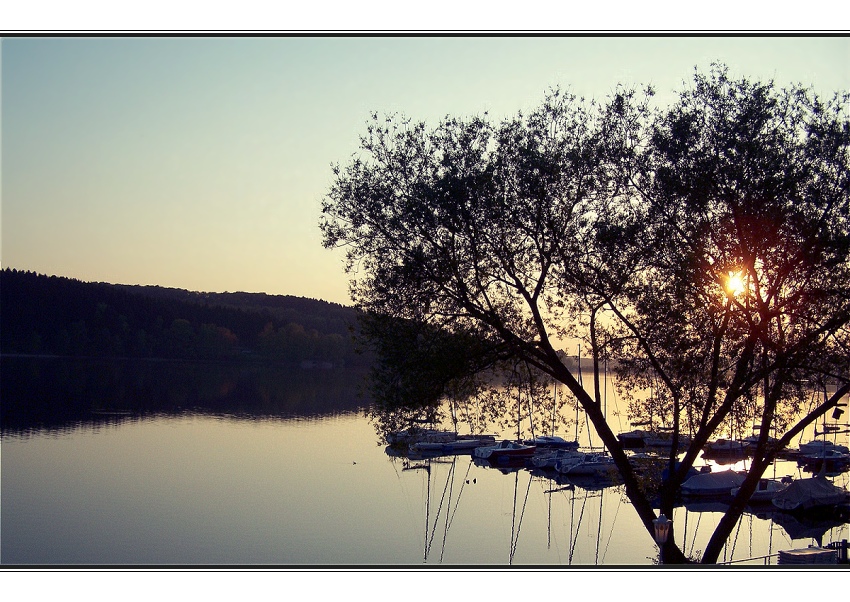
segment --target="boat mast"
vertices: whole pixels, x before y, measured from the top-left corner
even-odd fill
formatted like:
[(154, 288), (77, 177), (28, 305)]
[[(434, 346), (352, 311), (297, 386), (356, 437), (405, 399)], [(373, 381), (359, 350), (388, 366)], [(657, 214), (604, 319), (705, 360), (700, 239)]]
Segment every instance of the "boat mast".
[(555, 419), (557, 411), (557, 382), (553, 382), (553, 406), (551, 422), (551, 436), (555, 436)]
[(531, 369), (526, 362), (526, 371), (529, 377), (528, 384), (528, 406), (529, 420), (531, 436), (532, 440), (535, 439), (535, 431), (533, 423), (533, 409), (534, 405), (533, 400), (533, 385), (532, 380)]
[[(604, 360), (604, 384), (603, 407), (603, 416), (607, 423), (607, 366), (608, 362), (606, 357)], [(607, 452), (607, 446), (603, 439), (603, 452)]]
[[(578, 379), (580, 386), (582, 386), (581, 365), (581, 348), (580, 343), (577, 348)], [(579, 403), (577, 398), (576, 400), (576, 410), (575, 417), (576, 431), (575, 438), (578, 442), (579, 434), (579, 424), (578, 415)]]
[(521, 442), (521, 391), (521, 379), (517, 381), (517, 390), (518, 394), (517, 401), (517, 442)]

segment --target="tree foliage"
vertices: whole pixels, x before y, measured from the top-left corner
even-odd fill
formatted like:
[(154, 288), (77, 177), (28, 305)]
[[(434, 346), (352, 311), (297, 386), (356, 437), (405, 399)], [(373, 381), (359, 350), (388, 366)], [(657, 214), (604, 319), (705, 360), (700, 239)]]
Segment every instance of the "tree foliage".
[[(835, 405), (848, 390), (848, 261), (850, 194), (850, 134), (844, 93), (825, 100), (808, 88), (732, 78), (721, 64), (704, 73), (697, 71), (670, 107), (654, 107), (651, 88), (638, 92), (621, 86), (603, 102), (585, 101), (556, 88), (535, 111), (493, 123), (487, 117), (445, 118), (432, 128), (399, 116), (373, 117), (361, 141), (361, 152), (345, 167), (334, 167), (335, 179), (324, 202), (321, 226), (326, 247), (346, 246), (352, 298), (366, 312), (427, 324), (430, 329), (474, 337), (563, 383), (572, 392), (617, 463), (632, 502), (650, 533), (655, 512), (599, 406), (599, 362), (616, 358), (621, 383), (628, 388), (653, 385), (651, 398), (633, 404), (632, 411), (672, 428), (674, 438), (691, 438), (683, 463), (661, 490), (661, 511), (670, 514), (679, 485), (706, 441), (735, 421), (755, 423), (761, 438), (749, 476), (702, 558), (713, 563), (759, 478), (778, 452), (767, 434), (779, 434), (780, 446)], [(586, 339), (597, 378), (589, 395), (556, 350), (567, 335)], [(800, 400), (815, 386), (831, 386), (830, 394), (800, 420)], [(667, 544), (667, 559), (686, 560), (674, 544)]]

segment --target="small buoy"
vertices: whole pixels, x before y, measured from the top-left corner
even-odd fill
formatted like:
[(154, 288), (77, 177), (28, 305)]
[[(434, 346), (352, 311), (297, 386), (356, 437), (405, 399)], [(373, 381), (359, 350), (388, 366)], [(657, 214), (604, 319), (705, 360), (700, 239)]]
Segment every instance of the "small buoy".
[(356, 465), (356, 461), (355, 462), (354, 460), (353, 465)]

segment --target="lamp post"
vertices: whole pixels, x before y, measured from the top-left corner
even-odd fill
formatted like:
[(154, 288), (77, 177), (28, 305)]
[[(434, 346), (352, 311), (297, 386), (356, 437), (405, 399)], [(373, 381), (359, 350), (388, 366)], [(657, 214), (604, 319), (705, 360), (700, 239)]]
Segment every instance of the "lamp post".
[(669, 536), (670, 529), (672, 525), (672, 521), (667, 518), (662, 512), (657, 519), (656, 517), (653, 521), (655, 542), (659, 545), (661, 563), (663, 564), (664, 557), (663, 550)]

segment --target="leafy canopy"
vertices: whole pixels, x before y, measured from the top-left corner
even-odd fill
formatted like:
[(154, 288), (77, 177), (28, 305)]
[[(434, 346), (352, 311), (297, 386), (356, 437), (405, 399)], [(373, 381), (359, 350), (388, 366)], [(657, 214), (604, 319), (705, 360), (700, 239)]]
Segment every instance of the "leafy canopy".
[[(704, 444), (720, 430), (745, 423), (756, 425), (761, 437), (747, 482), (705, 552), (703, 561), (713, 561), (757, 481), (783, 444), (834, 406), (848, 390), (849, 253), (850, 143), (846, 93), (824, 100), (808, 88), (731, 78), (723, 65), (714, 65), (708, 74), (698, 72), (669, 108), (654, 107), (651, 88), (639, 93), (621, 86), (603, 102), (585, 101), (559, 89), (550, 91), (536, 110), (494, 123), (485, 117), (445, 118), (433, 127), (396, 116), (373, 118), (361, 140), (361, 152), (345, 167), (334, 167), (335, 179), (323, 203), (321, 227), (326, 247), (345, 246), (353, 301), (370, 314), (427, 324), (434, 332), (461, 333), (502, 358), (521, 361), (565, 384), (583, 408), (623, 474), (627, 493), (650, 533), (654, 512), (600, 406), (598, 377), (593, 395), (586, 392), (556, 350), (569, 335), (585, 338), (597, 376), (600, 360), (616, 359), (621, 383), (629, 389), (653, 384), (653, 395), (633, 402), (632, 414), (672, 428), (674, 439), (691, 438), (683, 463), (661, 490), (661, 510), (670, 514), (678, 487)], [(815, 385), (831, 392), (801, 417), (799, 404)], [(779, 447), (769, 442), (769, 432), (779, 435)]]

